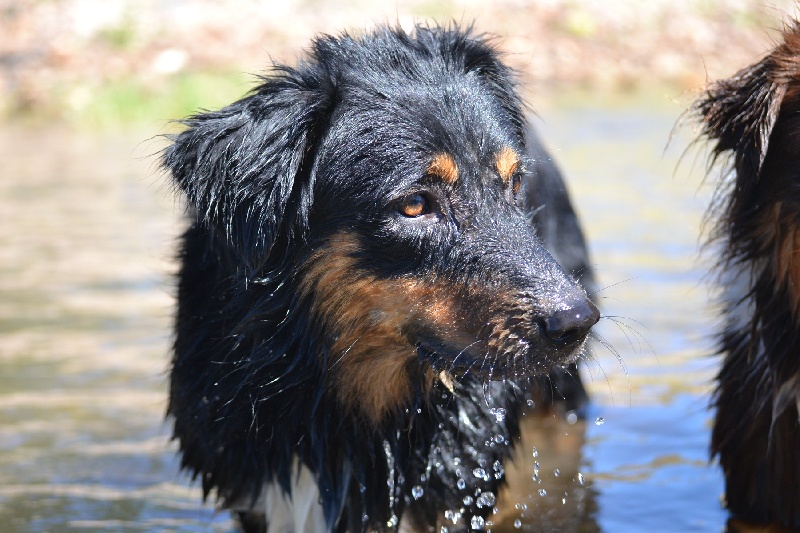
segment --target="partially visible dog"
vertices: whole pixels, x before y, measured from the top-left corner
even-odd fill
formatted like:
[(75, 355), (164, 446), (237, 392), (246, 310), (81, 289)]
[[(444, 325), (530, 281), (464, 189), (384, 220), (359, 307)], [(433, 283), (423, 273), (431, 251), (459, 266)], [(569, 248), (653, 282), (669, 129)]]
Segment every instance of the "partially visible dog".
[(719, 187), (715, 212), (717, 224), (714, 236), (723, 251), (720, 270), (724, 291), (723, 302), (724, 328), (720, 335), (720, 352), (725, 355), (714, 400), (716, 415), (712, 436), (712, 453), (718, 456), (726, 477), (726, 503), (733, 516), (756, 522), (777, 522), (790, 527), (800, 527), (800, 423), (797, 416), (800, 405), (800, 26), (796, 22), (785, 30), (782, 41), (766, 57), (730, 78), (714, 83), (696, 105), (706, 136), (714, 142), (714, 158), (729, 154), (732, 168)]
[[(214, 489), (222, 506), (239, 512), (246, 531), (350, 531), (479, 527), (492, 511), (521, 413), (531, 395), (577, 407), (586, 399), (574, 366), (599, 315), (583, 286), (592, 283), (583, 239), (558, 170), (528, 129), (511, 73), (487, 41), (464, 30), (418, 27), (413, 34), (385, 27), (359, 37), (319, 37), (298, 67), (278, 66), (249, 96), (221, 110), (191, 116), (164, 155), (164, 163), (190, 206), (192, 224), (183, 237), (169, 415), (173, 415), (184, 466), (200, 478), (206, 495)], [(536, 388), (539, 378), (552, 371), (554, 380)], [(545, 249), (549, 245), (564, 268)]]

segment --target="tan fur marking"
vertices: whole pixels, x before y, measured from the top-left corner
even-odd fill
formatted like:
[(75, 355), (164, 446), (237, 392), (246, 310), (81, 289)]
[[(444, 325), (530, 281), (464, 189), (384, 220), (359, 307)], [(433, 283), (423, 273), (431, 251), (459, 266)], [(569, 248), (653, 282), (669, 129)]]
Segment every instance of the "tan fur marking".
[(495, 156), (495, 167), (498, 174), (504, 183), (509, 183), (514, 175), (517, 171), (520, 165), (520, 159), (517, 153), (512, 148), (505, 146)]
[(441, 381), (448, 391), (453, 392), (454, 388), (453, 378), (452, 375), (445, 371), (441, 371), (438, 376), (439, 381)]
[(800, 258), (798, 254), (800, 250), (800, 228), (794, 219), (787, 220), (782, 214), (782, 203), (778, 202), (773, 206), (770, 227), (766, 232), (774, 243), (774, 267), (776, 282), (776, 290), (786, 289), (793, 308), (793, 312), (797, 315), (800, 310)]
[(441, 178), (446, 184), (453, 185), (458, 181), (459, 175), (459, 169), (452, 155), (444, 152), (435, 155), (427, 168), (427, 174)]
[[(416, 321), (432, 324), (444, 338), (456, 338), (463, 342), (458, 314), (461, 303), (450, 288), (407, 279), (379, 279), (356, 268), (353, 254), (360, 248), (354, 236), (343, 233), (332, 238), (329, 244), (316, 251), (307, 261), (301, 287), (302, 292), (313, 299), (312, 312), (336, 338), (332, 346), (327, 363), (335, 393), (345, 406), (359, 409), (376, 423), (388, 412), (401, 407), (410, 397), (412, 388), (406, 367), (417, 357), (416, 351), (403, 333), (404, 327)], [(429, 376), (424, 387), (431, 387), (436, 376)]]

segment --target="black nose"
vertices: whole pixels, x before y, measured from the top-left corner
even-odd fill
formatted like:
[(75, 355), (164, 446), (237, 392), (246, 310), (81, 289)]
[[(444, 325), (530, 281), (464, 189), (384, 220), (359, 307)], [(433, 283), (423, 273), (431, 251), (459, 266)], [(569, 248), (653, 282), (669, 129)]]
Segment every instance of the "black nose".
[(599, 321), (600, 314), (597, 308), (590, 300), (584, 298), (578, 303), (574, 303), (568, 308), (554, 312), (551, 316), (542, 319), (543, 328), (547, 336), (554, 341), (564, 345), (580, 341), (588, 332), (591, 327)]

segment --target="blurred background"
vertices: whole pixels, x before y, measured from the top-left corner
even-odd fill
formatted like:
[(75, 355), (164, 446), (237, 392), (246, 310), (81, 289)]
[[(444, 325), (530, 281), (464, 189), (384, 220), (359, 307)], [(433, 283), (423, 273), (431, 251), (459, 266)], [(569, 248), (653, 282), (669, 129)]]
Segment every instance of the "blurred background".
[(797, 14), (793, 2), (733, 0), (527, 0), (267, 1), (225, 0), (0, 0), (0, 531), (230, 531), (233, 525), (227, 515), (202, 502), (199, 487), (179, 471), (165, 410), (176, 239), (183, 227), (183, 209), (157, 165), (163, 134), (175, 130), (169, 122), (202, 108), (213, 109), (241, 97), (272, 62), (295, 63), (314, 34), (365, 31), (377, 24), (473, 23), (478, 31), (493, 35), (518, 73), (534, 121), (565, 174), (589, 240), (605, 316), (597, 330), (610, 349), (597, 342), (584, 372), (594, 400), (587, 420), (571, 423), (552, 419), (527, 421), (515, 462), (507, 470), (511, 482), (488, 529), (495, 531), (722, 531), (726, 524), (720, 472), (708, 459), (709, 395), (717, 363), (710, 338), (716, 319), (708, 269), (714, 250), (701, 254), (703, 216), (717, 171), (705, 182), (706, 155), (686, 110), (707, 81), (730, 75), (759, 57), (773, 42), (787, 14)]

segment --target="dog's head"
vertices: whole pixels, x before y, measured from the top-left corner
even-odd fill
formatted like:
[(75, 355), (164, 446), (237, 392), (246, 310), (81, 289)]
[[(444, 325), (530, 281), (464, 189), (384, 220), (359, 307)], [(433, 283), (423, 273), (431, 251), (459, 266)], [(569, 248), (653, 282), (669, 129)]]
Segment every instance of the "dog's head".
[(325, 339), (316, 356), (338, 398), (375, 416), (400, 405), (423, 383), (424, 389), (440, 379), (447, 386), (466, 373), (496, 380), (545, 373), (553, 367), (574, 361), (581, 351), (589, 329), (598, 319), (598, 312), (580, 286), (558, 266), (536, 236), (523, 202), (527, 167), (525, 122), (510, 73), (487, 42), (462, 31), (418, 27), (413, 35), (387, 28), (361, 37), (317, 38), (307, 59), (296, 68), (280, 67), (246, 98), (222, 110), (192, 117), (165, 156), (166, 165), (199, 217), (234, 249), (250, 290), (276, 291), (275, 286), (293, 286), (287, 317), (292, 321), (302, 309), (309, 317), (306, 334)]
[(731, 171), (720, 186), (714, 212), (719, 222), (714, 237), (724, 242), (724, 263), (751, 262), (766, 270), (765, 278), (775, 281), (775, 286), (761, 289), (787, 294), (795, 313), (800, 312), (800, 258), (797, 253), (800, 242), (800, 173), (798, 166), (800, 159), (800, 25), (795, 22), (786, 28), (782, 41), (760, 61), (738, 72), (732, 77), (713, 83), (695, 105), (705, 136), (713, 141), (713, 159), (730, 155)]

